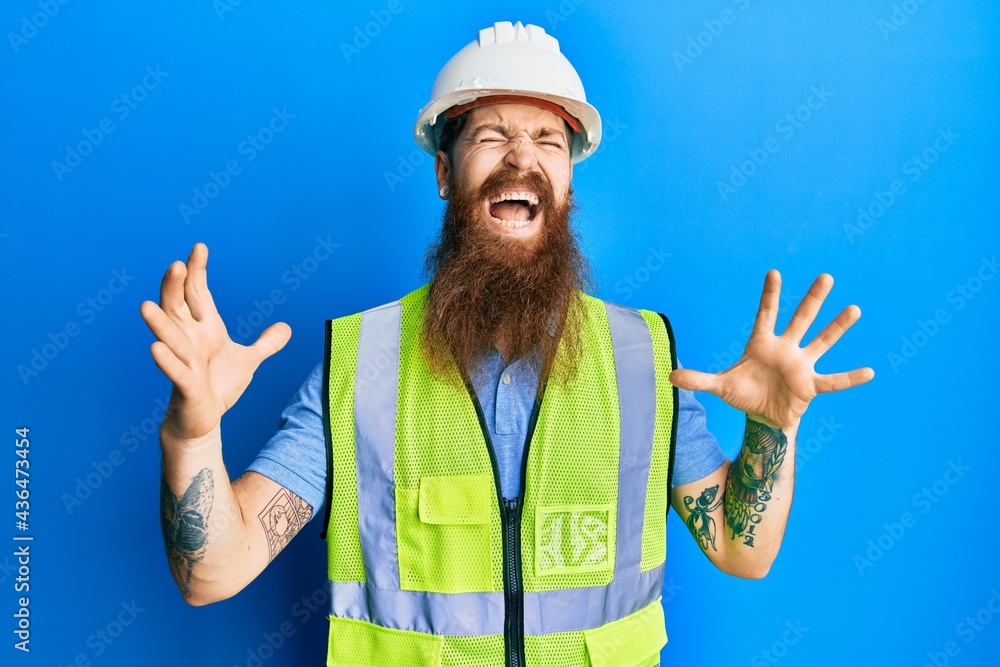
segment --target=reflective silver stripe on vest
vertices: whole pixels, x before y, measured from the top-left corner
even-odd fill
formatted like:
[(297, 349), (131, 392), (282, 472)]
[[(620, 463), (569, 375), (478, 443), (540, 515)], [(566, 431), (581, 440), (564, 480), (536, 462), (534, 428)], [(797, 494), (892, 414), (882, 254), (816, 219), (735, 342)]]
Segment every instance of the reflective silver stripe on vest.
[(664, 569), (664, 565), (628, 578), (620, 579), (616, 578), (606, 586), (564, 589), (524, 594), (524, 622), (525, 634), (535, 635), (595, 628), (620, 619), (642, 609), (660, 597), (662, 589)]
[(366, 577), (377, 589), (399, 590), (399, 578), (395, 523), (394, 457), (402, 306), (399, 301), (364, 312), (361, 319), (355, 380), (355, 397), (354, 401), (359, 533)]
[(656, 413), (656, 383), (651, 334), (647, 323), (638, 311), (610, 303), (606, 303), (615, 361), (620, 411), (620, 453), (615, 570), (615, 581), (640, 575), (645, 504), (653, 442)]
[[(331, 614), (335, 617), (368, 621), (384, 627), (411, 630), (433, 634), (457, 636), (500, 635), (504, 630), (504, 594), (500, 592), (451, 594), (377, 589), (369, 584), (352, 582), (330, 582)], [(616, 579), (606, 586), (524, 593), (524, 629), (527, 636), (595, 628), (620, 619), (642, 609), (659, 598), (661, 594), (664, 569), (663, 565), (628, 579)]]
[(466, 636), (499, 635), (504, 632), (504, 592), (448, 594), (394, 590), (379, 590), (363, 583), (329, 582), (331, 590), (331, 613), (334, 617), (347, 618), (372, 622), (384, 627), (409, 630), (439, 635)]

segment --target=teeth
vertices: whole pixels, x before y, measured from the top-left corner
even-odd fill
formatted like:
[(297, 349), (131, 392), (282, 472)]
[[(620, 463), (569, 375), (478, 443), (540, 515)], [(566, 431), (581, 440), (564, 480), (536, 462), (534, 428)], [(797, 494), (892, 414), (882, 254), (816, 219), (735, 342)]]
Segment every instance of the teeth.
[(533, 206), (538, 204), (538, 196), (534, 193), (530, 191), (514, 191), (512, 192), (504, 192), (493, 196), (489, 200), (491, 204), (499, 203), (499, 202), (511, 200), (521, 200), (526, 201)]
[(506, 227), (515, 229), (517, 228), (521, 228), (527, 225), (531, 222), (530, 220), (518, 221), (502, 220), (504, 219), (494, 218), (496, 220)]

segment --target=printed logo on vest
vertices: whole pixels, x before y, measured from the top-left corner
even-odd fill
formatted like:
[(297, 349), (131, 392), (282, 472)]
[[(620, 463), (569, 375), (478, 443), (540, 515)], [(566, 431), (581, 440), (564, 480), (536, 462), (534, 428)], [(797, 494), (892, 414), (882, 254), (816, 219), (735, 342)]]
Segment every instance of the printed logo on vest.
[(595, 572), (613, 569), (614, 559), (616, 518), (614, 505), (578, 505), (574, 506), (539, 507), (536, 511), (535, 550), (535, 566), (536, 576), (558, 574)]

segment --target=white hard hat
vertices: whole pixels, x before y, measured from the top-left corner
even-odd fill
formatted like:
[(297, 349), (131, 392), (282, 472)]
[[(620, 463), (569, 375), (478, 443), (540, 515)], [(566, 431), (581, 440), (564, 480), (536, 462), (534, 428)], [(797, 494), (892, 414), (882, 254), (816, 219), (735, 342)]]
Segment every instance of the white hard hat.
[(415, 139), (424, 150), (433, 156), (437, 152), (443, 121), (442, 114), (453, 107), (463, 106), (486, 97), (511, 96), (541, 101), (539, 105), (566, 117), (571, 126), (576, 124), (571, 151), (572, 162), (579, 162), (595, 151), (601, 139), (601, 121), (598, 111), (587, 102), (581, 80), (575, 69), (560, 51), (558, 41), (537, 25), (497, 21), (492, 27), (480, 30), (478, 39), (468, 44), (448, 61), (435, 79), (428, 104), (420, 111), (414, 130)]

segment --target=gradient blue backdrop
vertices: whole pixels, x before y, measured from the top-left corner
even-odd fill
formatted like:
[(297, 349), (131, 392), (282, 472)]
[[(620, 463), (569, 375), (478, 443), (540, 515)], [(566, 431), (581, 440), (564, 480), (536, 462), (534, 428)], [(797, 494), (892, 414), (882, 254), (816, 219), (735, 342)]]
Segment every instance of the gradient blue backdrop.
[[(159, 452), (154, 426), (170, 387), (147, 353), (152, 337), (139, 316), (139, 303), (157, 296), (162, 273), (198, 240), (210, 246), (209, 284), (233, 336), (254, 338), (271, 321), (286, 320), (295, 332), (286, 350), (265, 363), (222, 425), (230, 474), (238, 476), (275, 428), (280, 410), (321, 355), (323, 320), (390, 301), (421, 283), (422, 253), (438, 227), (441, 208), (430, 164), (411, 138), (412, 124), (444, 60), (496, 19), (535, 22), (557, 36), (605, 121), (605, 143), (575, 174), (579, 231), (602, 298), (668, 313), (686, 366), (715, 371), (739, 355), (767, 268), (780, 268), (792, 303), (823, 270), (838, 280), (820, 319), (825, 322), (850, 302), (862, 306), (864, 318), (818, 366), (823, 372), (873, 365), (878, 377), (863, 389), (817, 398), (801, 424), (797, 495), (783, 549), (765, 581), (742, 581), (714, 571), (674, 515), (670, 517), (665, 665), (998, 665), (1000, 657), (1000, 560), (997, 556), (997, 305), (998, 14), (993, 2), (925, 0), (816, 3), (725, 0), (692, 3), (608, 2), (452, 2), (266, 3), (225, 0), (172, 4), (13, 0), (0, 8), (0, 90), (3, 314), (0, 504), (0, 661), (5, 665), (321, 665), (327, 625), (321, 603), (313, 613), (302, 598), (324, 599), (324, 549), (314, 521), (257, 581), (232, 600), (199, 609), (184, 605), (168, 573), (158, 524)], [(15, 534), (31, 534), (31, 654), (15, 650)], [(30, 530), (14, 528), (14, 428), (31, 427)], [(732, 456), (742, 435), (742, 415), (705, 396), (711, 428)], [(249, 144), (278, 112), (280, 132)], [(339, 244), (323, 261), (307, 261), (324, 244)], [(204, 207), (186, 218), (181, 205)]]

